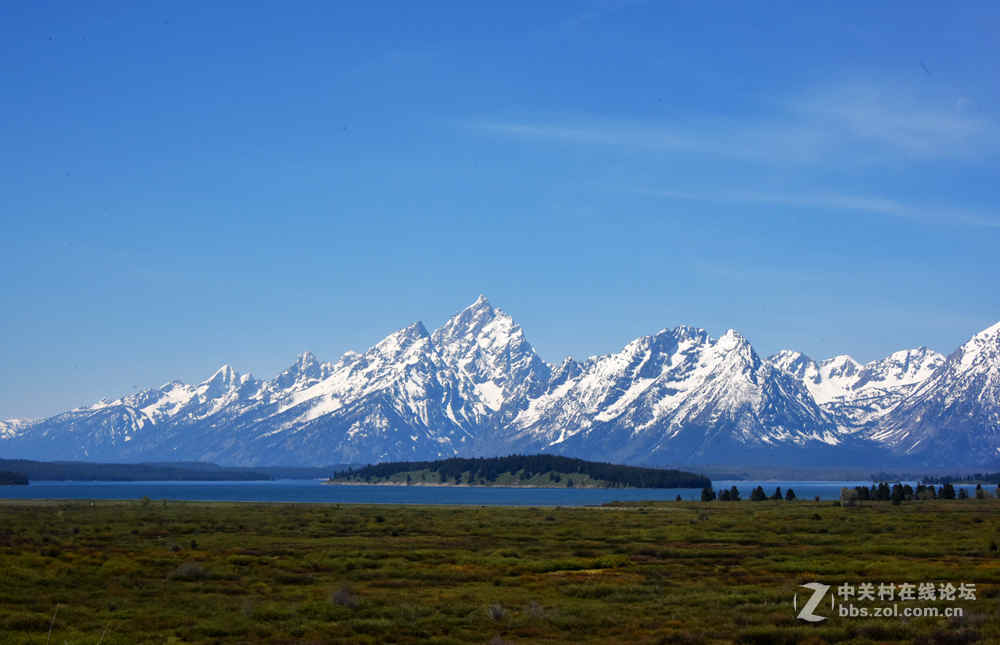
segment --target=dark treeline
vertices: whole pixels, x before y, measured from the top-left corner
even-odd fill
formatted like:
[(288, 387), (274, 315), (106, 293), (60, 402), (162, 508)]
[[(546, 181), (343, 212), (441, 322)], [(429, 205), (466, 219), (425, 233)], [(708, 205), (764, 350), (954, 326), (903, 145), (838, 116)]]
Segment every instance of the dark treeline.
[[(899, 504), (904, 501), (938, 499), (968, 499), (969, 493), (963, 488), (956, 489), (950, 482), (936, 488), (932, 485), (919, 484), (915, 489), (910, 485), (897, 483), (891, 486), (884, 481), (870, 487), (858, 486), (851, 489), (845, 488), (841, 490), (841, 501), (850, 504), (865, 501), (890, 501), (894, 504)], [(993, 495), (977, 483), (974, 493), (975, 498), (982, 499)], [(1000, 486), (995, 492), (1000, 496)]]
[[(716, 500), (725, 502), (732, 501), (741, 501), (741, 494), (735, 485), (728, 489), (720, 489), (717, 494), (709, 485), (703, 488), (701, 497), (701, 501), (705, 502), (716, 501)], [(758, 486), (751, 491), (750, 501), (764, 501), (768, 500), (783, 501), (793, 501), (797, 499), (793, 489), (790, 488), (783, 494), (779, 485), (770, 496), (765, 492), (762, 486)]]
[(328, 478), (331, 471), (342, 470), (352, 466), (361, 466), (365, 464), (332, 464), (321, 467), (274, 466), (256, 466), (249, 470), (264, 474), (274, 479), (324, 479)]
[(872, 482), (894, 482), (917, 481), (923, 484), (930, 484), (941, 485), (949, 483), (959, 483), (966, 482), (971, 483), (1000, 484), (1000, 472), (990, 472), (938, 474), (933, 474), (909, 472), (878, 472), (867, 476)]
[(337, 472), (333, 475), (333, 479), (370, 482), (384, 480), (400, 473), (425, 470), (437, 473), (441, 483), (464, 480), (474, 483), (494, 483), (499, 476), (506, 474), (517, 475), (522, 479), (528, 479), (536, 475), (550, 474), (554, 476), (578, 474), (585, 475), (613, 487), (660, 488), (699, 488), (712, 485), (707, 477), (684, 471), (636, 467), (588, 461), (553, 455), (512, 455), (507, 457), (484, 458), (454, 458), (435, 461), (393, 462), (371, 465), (355, 470), (351, 469)]
[[(956, 488), (949, 482), (938, 488), (921, 484), (914, 488), (910, 485), (897, 483), (891, 486), (884, 481), (870, 487), (862, 486), (841, 489), (841, 503), (850, 506), (865, 501), (889, 501), (897, 505), (904, 501), (938, 499), (968, 499), (971, 495), (963, 488)], [(710, 487), (705, 487), (702, 491), (701, 500), (705, 502), (716, 501), (741, 501), (741, 494), (735, 485), (728, 489), (722, 489), (717, 492)], [(789, 488), (783, 495), (781, 488), (777, 487), (773, 493), (768, 495), (761, 485), (752, 490), (749, 500), (754, 501), (777, 500), (794, 501), (796, 496), (793, 490)], [(977, 485), (973, 494), (976, 499), (983, 499), (994, 496), (989, 490)], [(1000, 486), (993, 492), (1000, 498)]]
[(250, 481), (260, 481), (273, 479), (269, 474), (242, 468), (227, 468), (216, 465), (196, 462), (119, 464), (75, 462), (44, 462), (24, 460), (0, 460), (0, 469), (21, 474), (33, 481)]
[(979, 482), (996, 484), (1000, 484), (1000, 472), (995, 472), (991, 473), (972, 473), (961, 475), (924, 476), (919, 479), (923, 484), (945, 484), (961, 482), (965, 481), (970, 482)]
[(22, 473), (6, 471), (0, 471), (0, 485), (27, 485), (29, 482), (28, 477)]

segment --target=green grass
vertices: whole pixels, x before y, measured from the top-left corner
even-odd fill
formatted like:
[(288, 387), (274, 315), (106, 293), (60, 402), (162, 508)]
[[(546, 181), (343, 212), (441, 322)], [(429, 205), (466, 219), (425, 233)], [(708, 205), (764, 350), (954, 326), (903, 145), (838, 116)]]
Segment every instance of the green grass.
[[(354, 643), (823, 643), (1000, 642), (1000, 558), (992, 545), (1000, 542), (1000, 500), (965, 500), (839, 507), (828, 502), (632, 503), (600, 508), (548, 508), (198, 503), (0, 501), (0, 643), (186, 643), (193, 642)], [(935, 605), (964, 607), (965, 619), (831, 619), (815, 625), (796, 620), (790, 601), (802, 583), (814, 580), (834, 585), (846, 582), (976, 582), (978, 600)]]

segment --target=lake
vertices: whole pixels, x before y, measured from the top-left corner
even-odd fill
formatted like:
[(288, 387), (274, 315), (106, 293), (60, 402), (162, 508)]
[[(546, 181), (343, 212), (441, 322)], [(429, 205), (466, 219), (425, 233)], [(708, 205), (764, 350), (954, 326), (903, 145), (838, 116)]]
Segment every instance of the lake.
[[(579, 506), (598, 505), (613, 501), (674, 500), (678, 494), (685, 500), (700, 500), (701, 489), (622, 489), (471, 487), (367, 486), (326, 485), (319, 480), (280, 480), (261, 482), (33, 482), (27, 486), (8, 486), (0, 488), (0, 499), (137, 499), (142, 498), (196, 501), (283, 502), (318, 503), (503, 505), (524, 506)], [(715, 490), (737, 486), (743, 498), (748, 499), (753, 488), (760, 484), (770, 496), (778, 485), (784, 491), (791, 487), (799, 499), (838, 500), (841, 488), (872, 484), (865, 481), (713, 481)], [(975, 487), (965, 487), (971, 492)]]

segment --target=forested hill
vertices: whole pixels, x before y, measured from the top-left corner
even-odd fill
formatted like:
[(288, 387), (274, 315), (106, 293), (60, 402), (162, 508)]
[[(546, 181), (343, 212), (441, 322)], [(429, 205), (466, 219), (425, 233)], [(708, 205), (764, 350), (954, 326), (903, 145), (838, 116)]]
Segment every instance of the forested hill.
[(711, 486), (711, 480), (704, 476), (684, 471), (638, 467), (596, 462), (551, 455), (512, 455), (498, 458), (453, 458), (435, 461), (389, 462), (336, 472), (331, 479), (331, 483), (390, 483), (420, 485), (466, 485), (576, 487), (696, 488)]
[(27, 477), (21, 473), (5, 471), (0, 471), (0, 485), (27, 485), (29, 482)]

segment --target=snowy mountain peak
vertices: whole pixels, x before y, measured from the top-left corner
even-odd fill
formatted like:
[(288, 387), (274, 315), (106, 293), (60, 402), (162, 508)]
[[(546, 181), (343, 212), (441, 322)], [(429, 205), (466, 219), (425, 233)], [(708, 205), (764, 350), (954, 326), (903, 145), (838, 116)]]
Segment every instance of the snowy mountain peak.
[(443, 359), (456, 373), (470, 382), (473, 391), (472, 406), (482, 414), (517, 409), (525, 405), (526, 397), (539, 395), (550, 380), (551, 368), (539, 358), (526, 338), (520, 326), (505, 312), (492, 306), (482, 295), (474, 303), (449, 319), (432, 334), (432, 341)]
[(422, 322), (418, 321), (389, 335), (365, 353), (365, 356), (377, 355), (390, 360), (403, 354), (418, 346), (429, 344), (430, 335)]
[(593, 357), (566, 379), (558, 367), (553, 385), (514, 420), (517, 427), (567, 451), (572, 446), (593, 444), (618, 459), (677, 459), (726, 446), (743, 456), (745, 447), (796, 445), (818, 441), (828, 446), (836, 443), (833, 423), (815, 404), (797, 379), (761, 361), (746, 338), (732, 329), (715, 341), (703, 329), (682, 326), (633, 340), (618, 353)]
[(845, 354), (841, 354), (824, 360), (819, 364), (822, 371), (827, 378), (834, 377), (846, 377), (855, 375), (861, 370), (862, 365), (850, 356)]
[(817, 363), (802, 353), (784, 349), (768, 359), (776, 367), (793, 375), (806, 386), (813, 398), (826, 411), (837, 417), (846, 425), (857, 426), (873, 423), (886, 414), (939, 368), (943, 362), (943, 356), (925, 347), (896, 351), (885, 358), (862, 365), (848, 355), (839, 355)]
[(551, 372), (550, 381), (547, 387), (547, 391), (551, 391), (555, 388), (578, 376), (582, 373), (582, 367), (580, 363), (571, 356), (566, 356), (560, 365), (554, 368)]
[(493, 324), (495, 332), (505, 332), (509, 333), (520, 329), (509, 315), (502, 311), (495, 309), (484, 296), (480, 295), (475, 302), (447, 320), (433, 335), (435, 342), (440, 345), (449, 343), (481, 334), (486, 326)]
[(815, 383), (819, 377), (819, 366), (813, 359), (801, 352), (785, 349), (778, 352), (768, 358), (768, 361), (780, 369), (789, 373), (797, 377), (803, 381), (809, 380)]
[(1000, 355), (1000, 321), (977, 333), (968, 341), (960, 347), (957, 353), (960, 355), (960, 364), (962, 369), (967, 369), (987, 363), (995, 364)]
[(520, 326), (506, 313), (494, 307), (481, 295), (474, 303), (451, 318), (432, 334), (432, 339), (446, 359), (473, 358), (469, 353), (494, 354), (511, 349), (518, 352), (534, 352), (525, 340)]
[(210, 378), (200, 384), (214, 387), (219, 387), (228, 389), (238, 384), (240, 375), (229, 364), (223, 364)]
[(703, 343), (708, 339), (708, 335), (706, 329), (685, 325), (680, 325), (671, 330), (663, 330), (659, 333), (669, 333), (680, 342), (683, 341), (694, 341), (698, 343)]
[(343, 368), (359, 360), (363, 355), (355, 350), (347, 350), (336, 363), (323, 363), (323, 367), (324, 371), (331, 373)]
[(926, 347), (917, 348), (897, 351), (885, 358), (867, 364), (861, 373), (856, 388), (862, 386), (871, 380), (878, 380), (886, 383), (901, 384), (915, 384), (925, 380), (945, 362), (945, 356)]
[(749, 343), (745, 337), (734, 329), (729, 329), (718, 339), (718, 347), (724, 351), (732, 351), (742, 347), (748, 347)]
[[(914, 387), (913, 392), (887, 415), (880, 426), (872, 429), (870, 437), (906, 455), (915, 455), (929, 463), (946, 463), (941, 460), (987, 463), (1000, 455), (1000, 322), (977, 333), (941, 363), (930, 376)], [(931, 358), (940, 357), (932, 352)]]
[(327, 377), (332, 371), (332, 366), (319, 362), (312, 352), (306, 351), (298, 356), (296, 362), (277, 376), (274, 382), (277, 388), (286, 389), (296, 385), (300, 387)]
[(6, 439), (13, 438), (22, 429), (31, 425), (36, 421), (29, 419), (12, 418), (10, 419), (0, 420), (0, 439)]
[(756, 370), (761, 363), (761, 360), (745, 336), (733, 329), (728, 329), (714, 344), (712, 348), (712, 354), (719, 356), (729, 368), (741, 374), (746, 375)]
[(1000, 339), (1000, 320), (992, 325), (975, 334), (973, 338), (984, 339), (991, 338), (995, 340)]

